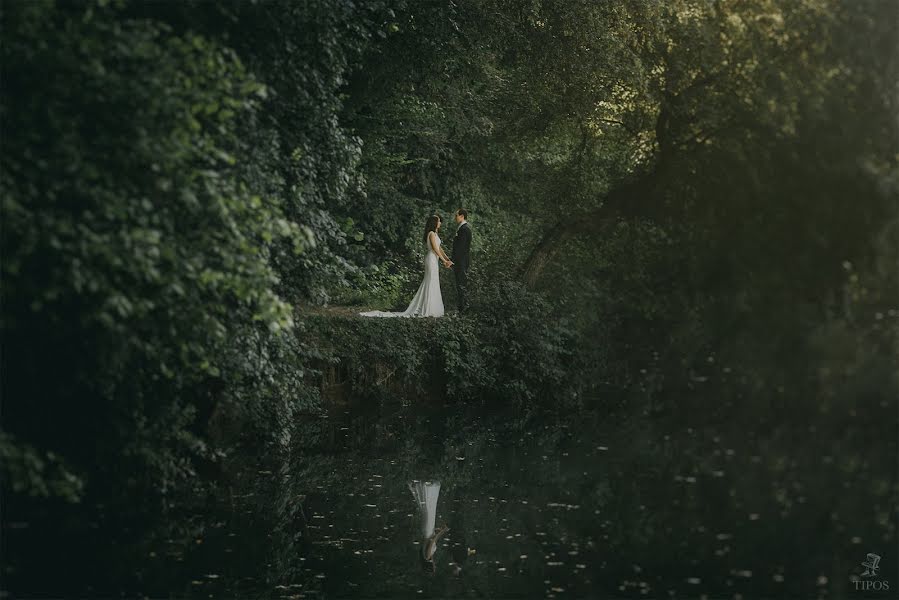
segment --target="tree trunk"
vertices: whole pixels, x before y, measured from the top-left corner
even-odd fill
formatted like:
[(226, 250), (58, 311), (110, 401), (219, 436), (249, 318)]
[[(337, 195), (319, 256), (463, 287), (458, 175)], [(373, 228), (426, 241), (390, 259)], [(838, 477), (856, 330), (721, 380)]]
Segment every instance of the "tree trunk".
[(578, 233), (596, 230), (603, 226), (616, 222), (620, 219), (646, 216), (650, 198), (661, 171), (658, 166), (654, 171), (639, 179), (625, 183), (614, 189), (607, 195), (599, 207), (588, 212), (572, 216), (561, 221), (546, 231), (525, 262), (521, 271), (522, 279), (528, 288), (533, 289), (538, 282), (545, 268), (551, 261), (565, 242)]
[[(675, 143), (675, 133), (679, 128), (671, 117), (678, 112), (673, 109), (681, 98), (666, 91), (654, 128), (658, 152), (656, 162), (644, 173), (635, 175), (632, 179), (626, 180), (607, 194), (600, 206), (588, 212), (566, 218), (547, 230), (522, 267), (521, 276), (528, 288), (533, 288), (539, 280), (544, 269), (567, 240), (576, 233), (596, 228), (600, 223), (614, 222), (622, 218), (637, 218), (660, 215), (667, 207), (651, 202), (660, 184), (672, 170), (685, 148)], [(698, 79), (682, 92), (681, 96), (693, 94), (716, 80), (718, 75)], [(578, 157), (575, 168), (582, 168), (583, 151)]]

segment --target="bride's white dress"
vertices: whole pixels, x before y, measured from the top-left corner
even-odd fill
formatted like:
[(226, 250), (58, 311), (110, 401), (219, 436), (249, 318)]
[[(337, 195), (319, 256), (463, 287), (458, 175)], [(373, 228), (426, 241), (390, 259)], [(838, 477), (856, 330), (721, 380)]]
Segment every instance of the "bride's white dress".
[(436, 518), (436, 512), (440, 489), (440, 481), (429, 481), (413, 480), (407, 484), (418, 506), (421, 523), (421, 535), (423, 539), (430, 538), (434, 533)]
[[(426, 241), (427, 251), (424, 261), (424, 274), (422, 282), (413, 298), (405, 311), (401, 312), (375, 311), (363, 312), (359, 315), (366, 317), (440, 317), (444, 315), (444, 306), (440, 289), (439, 276), (438, 257), (428, 241)], [(439, 248), (442, 242), (435, 232), (436, 241)]]

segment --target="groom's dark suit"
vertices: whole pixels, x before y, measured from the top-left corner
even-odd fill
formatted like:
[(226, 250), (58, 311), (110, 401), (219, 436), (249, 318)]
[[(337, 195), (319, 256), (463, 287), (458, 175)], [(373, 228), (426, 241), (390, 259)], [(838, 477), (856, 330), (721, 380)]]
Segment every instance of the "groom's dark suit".
[(453, 263), (457, 292), (457, 299), (459, 312), (462, 313), (467, 310), (467, 271), (470, 265), (470, 249), (472, 237), (471, 226), (465, 221), (458, 229), (454, 239), (451, 259)]

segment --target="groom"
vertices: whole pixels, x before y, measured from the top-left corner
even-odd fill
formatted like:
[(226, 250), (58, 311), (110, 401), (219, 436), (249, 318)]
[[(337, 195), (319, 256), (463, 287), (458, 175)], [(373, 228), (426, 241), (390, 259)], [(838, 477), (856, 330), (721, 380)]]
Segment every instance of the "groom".
[(458, 225), (453, 244), (452, 256), (453, 268), (456, 282), (458, 310), (461, 315), (467, 310), (467, 272), (470, 265), (470, 249), (472, 237), (471, 227), (467, 221), (468, 211), (460, 208), (456, 211), (455, 219)]

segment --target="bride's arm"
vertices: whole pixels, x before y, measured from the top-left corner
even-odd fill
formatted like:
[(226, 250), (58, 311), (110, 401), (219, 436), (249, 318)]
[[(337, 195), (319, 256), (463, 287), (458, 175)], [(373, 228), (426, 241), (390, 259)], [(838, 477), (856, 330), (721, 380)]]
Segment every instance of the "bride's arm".
[(434, 231), (429, 234), (429, 241), (431, 246), (434, 251), (438, 256), (445, 263), (449, 263), (451, 262), (445, 253), (442, 248), (437, 242), (437, 235)]
[(426, 558), (432, 559), (437, 550), (437, 544), (441, 537), (450, 529), (445, 524), (443, 527), (435, 532), (425, 541), (424, 552)]

